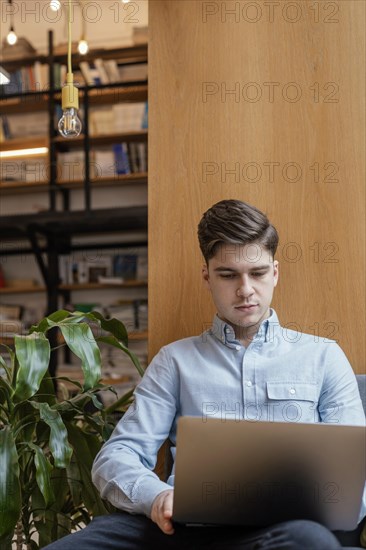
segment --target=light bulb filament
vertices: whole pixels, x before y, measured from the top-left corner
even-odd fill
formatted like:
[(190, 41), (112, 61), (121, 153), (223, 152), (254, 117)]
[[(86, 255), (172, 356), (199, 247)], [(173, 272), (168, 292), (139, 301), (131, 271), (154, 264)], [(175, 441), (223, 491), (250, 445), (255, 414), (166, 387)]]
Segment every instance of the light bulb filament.
[(80, 134), (82, 126), (80, 120), (77, 115), (77, 111), (74, 107), (64, 109), (63, 114), (58, 124), (58, 128), (61, 135), (66, 138), (72, 138), (76, 137)]

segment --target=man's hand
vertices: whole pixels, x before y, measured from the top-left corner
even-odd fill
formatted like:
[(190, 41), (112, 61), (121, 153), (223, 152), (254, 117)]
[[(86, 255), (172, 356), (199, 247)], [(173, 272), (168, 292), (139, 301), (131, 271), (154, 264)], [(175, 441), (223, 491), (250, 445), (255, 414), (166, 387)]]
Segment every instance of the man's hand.
[(169, 489), (162, 492), (154, 499), (151, 510), (151, 518), (160, 528), (164, 533), (170, 535), (174, 533), (173, 525), (171, 519), (173, 512), (173, 489)]

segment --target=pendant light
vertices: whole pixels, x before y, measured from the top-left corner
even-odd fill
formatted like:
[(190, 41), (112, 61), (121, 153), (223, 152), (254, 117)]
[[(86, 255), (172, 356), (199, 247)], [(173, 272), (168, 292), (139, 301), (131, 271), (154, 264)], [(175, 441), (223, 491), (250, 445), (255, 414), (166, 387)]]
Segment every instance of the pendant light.
[(66, 80), (66, 84), (62, 90), (62, 106), (63, 114), (58, 124), (59, 133), (66, 138), (75, 138), (81, 133), (82, 125), (77, 113), (79, 106), (78, 90), (73, 83), (73, 78), (71, 56), (72, 43), (71, 28), (71, 0), (68, 0), (68, 66)]
[[(8, 44), (12, 46), (13, 45), (15, 45), (18, 39), (14, 29), (13, 12), (13, 10), (11, 10), (10, 21), (10, 28), (6, 38)], [(8, 0), (9, 5), (12, 6), (12, 0)]]

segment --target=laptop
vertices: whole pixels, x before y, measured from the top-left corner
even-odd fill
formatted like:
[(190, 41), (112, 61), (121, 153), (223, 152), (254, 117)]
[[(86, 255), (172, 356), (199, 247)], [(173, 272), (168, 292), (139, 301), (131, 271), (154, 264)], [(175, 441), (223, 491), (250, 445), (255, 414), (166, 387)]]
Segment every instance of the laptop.
[(173, 521), (189, 525), (230, 525), (263, 526), (295, 519), (306, 519), (316, 521), (333, 530), (352, 530), (357, 527), (366, 475), (365, 457), (366, 451), (366, 427), (319, 423), (315, 424), (276, 422), (256, 422), (243, 420), (206, 418), (185, 416), (178, 419), (173, 510)]

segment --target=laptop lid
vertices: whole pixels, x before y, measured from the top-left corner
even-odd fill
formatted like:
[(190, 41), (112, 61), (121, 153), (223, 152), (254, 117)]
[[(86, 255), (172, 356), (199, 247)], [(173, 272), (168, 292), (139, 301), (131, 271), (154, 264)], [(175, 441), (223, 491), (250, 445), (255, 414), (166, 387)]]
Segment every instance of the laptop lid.
[(206, 418), (185, 416), (178, 419), (173, 511), (173, 521), (188, 524), (225, 524), (255, 526), (263, 526), (294, 519), (308, 519), (319, 522), (333, 530), (351, 530), (357, 527), (366, 475), (365, 467), (366, 427), (338, 425), (322, 423), (308, 424), (277, 422), (254, 422), (243, 420)]

